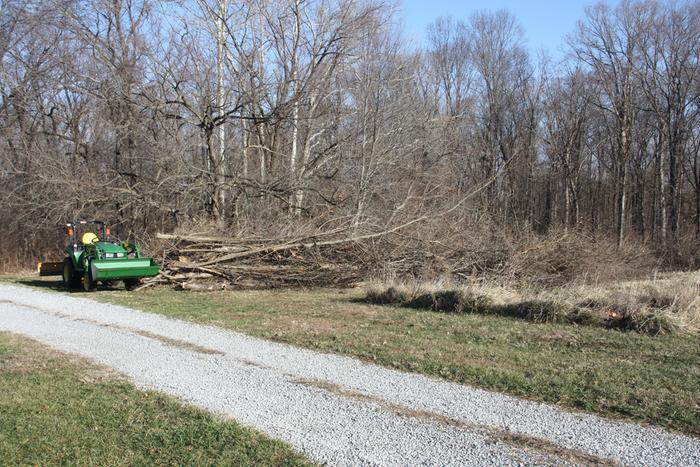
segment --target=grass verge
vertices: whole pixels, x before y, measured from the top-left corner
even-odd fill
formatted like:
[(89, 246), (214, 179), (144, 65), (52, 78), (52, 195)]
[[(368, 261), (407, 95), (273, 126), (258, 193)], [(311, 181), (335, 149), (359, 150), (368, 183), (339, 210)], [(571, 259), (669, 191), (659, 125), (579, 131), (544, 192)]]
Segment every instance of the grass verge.
[[(678, 333), (655, 337), (639, 333), (553, 322), (536, 324), (520, 319), (495, 315), (431, 313), (404, 307), (389, 307), (363, 303), (363, 290), (286, 290), (187, 292), (161, 288), (131, 293), (119, 289), (98, 291), (89, 297), (182, 319), (229, 328), (260, 337), (322, 351), (348, 355), (389, 367), (429, 375), (504, 393), (614, 417), (660, 425), (700, 437), (700, 340), (696, 334)], [(19, 283), (62, 290), (59, 282), (20, 279)]]
[(5, 465), (242, 465), (297, 466), (309, 464), (284, 443), (272, 440), (261, 434), (154, 392), (143, 392), (113, 373), (76, 357), (57, 353), (30, 340), (6, 333), (0, 333), (0, 457)]

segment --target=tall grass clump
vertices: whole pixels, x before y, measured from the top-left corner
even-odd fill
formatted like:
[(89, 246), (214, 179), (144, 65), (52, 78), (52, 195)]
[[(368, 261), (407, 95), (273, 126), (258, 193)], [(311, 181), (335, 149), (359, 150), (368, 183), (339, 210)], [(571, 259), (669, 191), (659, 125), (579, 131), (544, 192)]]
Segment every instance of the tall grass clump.
[(416, 309), (421, 309), (447, 313), (485, 313), (492, 303), (490, 297), (459, 288), (451, 288), (441, 289), (439, 284), (395, 284), (387, 287), (380, 284), (371, 284), (366, 291), (365, 301), (372, 304), (387, 305)]
[(377, 282), (368, 288), (365, 300), (370, 303), (449, 313), (472, 313), (497, 315), (520, 319), (535, 323), (564, 323), (608, 328), (655, 336), (679, 332), (700, 333), (700, 274), (674, 273), (657, 276), (646, 280), (610, 283), (606, 285), (586, 284), (569, 284), (557, 287), (544, 287), (540, 284), (528, 286), (521, 284), (509, 287), (499, 284), (478, 284), (467, 286), (439, 283), (418, 283), (383, 285)]

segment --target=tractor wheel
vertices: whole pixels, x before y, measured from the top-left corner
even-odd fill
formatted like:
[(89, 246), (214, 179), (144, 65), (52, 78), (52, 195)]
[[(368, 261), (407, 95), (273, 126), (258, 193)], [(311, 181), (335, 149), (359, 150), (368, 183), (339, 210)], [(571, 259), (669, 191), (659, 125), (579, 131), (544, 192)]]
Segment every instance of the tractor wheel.
[(136, 288), (140, 285), (140, 280), (138, 279), (126, 279), (122, 282), (124, 282), (125, 289), (128, 291), (134, 290)]
[(83, 279), (83, 286), (84, 290), (88, 292), (96, 290), (96, 282), (93, 278), (90, 269), (90, 267), (86, 267), (84, 272)]
[(75, 271), (72, 262), (69, 258), (65, 258), (63, 266), (63, 272), (62, 276), (64, 285), (69, 288), (77, 288), (80, 282), (80, 277)]

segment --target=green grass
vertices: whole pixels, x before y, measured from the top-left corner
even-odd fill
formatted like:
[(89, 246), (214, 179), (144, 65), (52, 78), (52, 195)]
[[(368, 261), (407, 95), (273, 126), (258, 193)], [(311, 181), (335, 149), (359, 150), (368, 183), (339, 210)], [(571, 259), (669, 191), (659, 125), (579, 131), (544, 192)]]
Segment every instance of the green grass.
[(83, 360), (51, 351), (29, 340), (0, 332), (0, 459), (4, 465), (252, 465), (288, 466), (309, 465), (285, 443), (272, 440), (259, 433), (154, 392), (142, 392), (123, 379)]
[(296, 290), (186, 292), (160, 288), (131, 293), (115, 289), (90, 294), (92, 298), (183, 319), (225, 327), (268, 339), (323, 351), (354, 356), (381, 365), (424, 374), (531, 399), (609, 416), (660, 425), (689, 434), (700, 435), (700, 340), (697, 335), (681, 333), (654, 337), (633, 332), (557, 323), (533, 323), (510, 317), (474, 314), (447, 314), (361, 303), (362, 290)]

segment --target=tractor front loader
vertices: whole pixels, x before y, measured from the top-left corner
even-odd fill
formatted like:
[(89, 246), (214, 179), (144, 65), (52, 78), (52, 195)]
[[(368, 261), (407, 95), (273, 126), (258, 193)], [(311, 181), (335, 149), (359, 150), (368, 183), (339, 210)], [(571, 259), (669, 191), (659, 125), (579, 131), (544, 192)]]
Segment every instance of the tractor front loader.
[(123, 281), (126, 288), (130, 290), (137, 286), (141, 278), (158, 275), (159, 267), (152, 258), (142, 257), (139, 246), (133, 243), (125, 242), (120, 243), (111, 241), (110, 229), (101, 221), (79, 221), (66, 224), (68, 239), (68, 244), (64, 250), (67, 256), (62, 262), (41, 262), (38, 266), (39, 276), (62, 275), (64, 284), (71, 289), (81, 286), (87, 291), (94, 291), (98, 282)]

